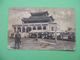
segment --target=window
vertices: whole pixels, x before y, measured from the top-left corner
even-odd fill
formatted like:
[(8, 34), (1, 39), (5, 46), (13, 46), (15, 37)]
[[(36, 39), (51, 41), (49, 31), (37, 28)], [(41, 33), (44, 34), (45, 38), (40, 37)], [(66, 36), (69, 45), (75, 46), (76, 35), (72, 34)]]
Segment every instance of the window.
[(22, 27), (22, 32), (25, 32), (25, 27)]
[(36, 30), (36, 28), (37, 27), (33, 26), (33, 30)]
[(26, 32), (28, 32), (28, 28), (26, 28)]
[(51, 30), (54, 31), (54, 27), (51, 27)]
[(46, 30), (46, 26), (43, 26), (43, 30)]
[(14, 32), (16, 32), (16, 27), (14, 27)]
[(18, 26), (18, 31), (21, 32), (21, 28), (19, 27)]
[(41, 26), (38, 26), (38, 30), (41, 30)]
[(26, 30), (26, 32), (30, 32), (31, 31), (31, 27), (27, 27)]

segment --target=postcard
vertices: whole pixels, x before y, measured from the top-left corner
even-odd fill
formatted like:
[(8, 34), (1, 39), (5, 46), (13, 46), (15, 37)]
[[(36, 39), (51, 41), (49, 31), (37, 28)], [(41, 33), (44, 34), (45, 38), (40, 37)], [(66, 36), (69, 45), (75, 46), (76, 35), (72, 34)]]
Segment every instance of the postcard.
[(75, 50), (75, 20), (74, 9), (72, 8), (10, 8), (8, 14), (9, 12), (8, 27), (8, 48), (10, 49), (25, 50), (49, 50), (53, 51), (54, 50)]

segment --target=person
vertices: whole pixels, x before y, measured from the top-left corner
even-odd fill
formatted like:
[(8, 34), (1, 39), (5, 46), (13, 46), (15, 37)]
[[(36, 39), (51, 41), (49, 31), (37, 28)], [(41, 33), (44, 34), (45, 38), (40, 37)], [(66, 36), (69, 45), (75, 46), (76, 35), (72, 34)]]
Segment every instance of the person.
[(17, 30), (17, 33), (15, 35), (15, 49), (19, 49), (20, 48), (21, 40), (21, 35)]

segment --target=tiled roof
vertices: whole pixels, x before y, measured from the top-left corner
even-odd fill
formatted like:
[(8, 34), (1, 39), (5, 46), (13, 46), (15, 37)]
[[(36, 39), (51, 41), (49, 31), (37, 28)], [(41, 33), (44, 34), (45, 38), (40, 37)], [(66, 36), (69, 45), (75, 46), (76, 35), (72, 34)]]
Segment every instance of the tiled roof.
[(31, 13), (31, 16), (45, 16), (49, 15), (47, 11), (43, 12), (41, 12)]
[[(44, 15), (44, 14), (48, 14), (48, 12), (42, 12), (44, 13), (40, 12), (42, 13), (38, 12), (40, 13), (32, 13), (32, 15), (28, 18), (22, 18), (22, 21), (25, 23), (38, 23), (49, 22), (54, 21), (53, 17), (48, 15)], [(37, 17), (37, 14), (41, 14), (39, 15)], [(33, 16), (34, 15), (36, 16)]]

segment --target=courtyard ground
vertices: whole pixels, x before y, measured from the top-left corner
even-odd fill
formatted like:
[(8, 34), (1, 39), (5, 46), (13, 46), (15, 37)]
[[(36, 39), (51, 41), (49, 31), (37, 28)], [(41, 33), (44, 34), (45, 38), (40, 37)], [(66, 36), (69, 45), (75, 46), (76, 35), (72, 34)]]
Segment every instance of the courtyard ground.
[[(36, 39), (30, 38), (25, 38), (27, 39), (23, 38), (22, 37), (21, 42), (20, 49), (18, 50), (74, 50), (75, 48), (75, 42), (70, 41), (66, 41), (58, 40), (57, 41), (49, 39), (38, 39), (36, 42)], [(14, 44), (14, 39), (9, 39), (8, 48), (11, 49), (15, 49), (13, 48)]]

